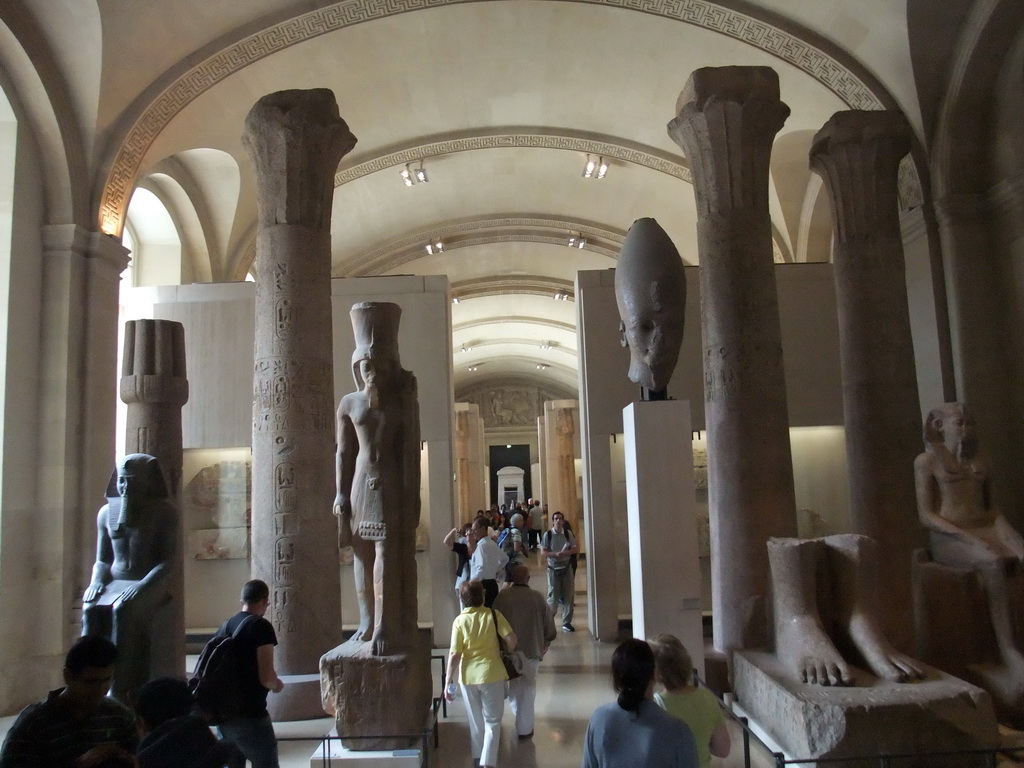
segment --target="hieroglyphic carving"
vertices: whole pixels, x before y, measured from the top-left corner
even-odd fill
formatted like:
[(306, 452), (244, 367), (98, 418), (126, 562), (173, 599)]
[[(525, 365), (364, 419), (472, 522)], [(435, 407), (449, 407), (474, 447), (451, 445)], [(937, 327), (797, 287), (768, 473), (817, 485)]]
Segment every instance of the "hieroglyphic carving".
[[(179, 112), (204, 92), (237, 71), (267, 56), (313, 37), (362, 22), (416, 10), (450, 5), (464, 0), (344, 0), (336, 4), (305, 13), (249, 35), (179, 73), (141, 112), (120, 144), (103, 188), (99, 214), (100, 228), (108, 232), (119, 233), (124, 223), (124, 216), (137, 174), (146, 153), (156, 138)], [(610, 7), (619, 7), (686, 23), (734, 38), (788, 62), (819, 82), (838, 96), (848, 107), (858, 109), (878, 109), (884, 105), (859, 76), (825, 50), (766, 22), (721, 6), (710, 0), (583, 0)]]
[(331, 381), (332, 365), (325, 361), (316, 359), (273, 357), (257, 360), (254, 364), (254, 394), (253, 427), (256, 432), (279, 430), (306, 431), (319, 431), (330, 427), (333, 423), (333, 409), (332, 396), (325, 386)]

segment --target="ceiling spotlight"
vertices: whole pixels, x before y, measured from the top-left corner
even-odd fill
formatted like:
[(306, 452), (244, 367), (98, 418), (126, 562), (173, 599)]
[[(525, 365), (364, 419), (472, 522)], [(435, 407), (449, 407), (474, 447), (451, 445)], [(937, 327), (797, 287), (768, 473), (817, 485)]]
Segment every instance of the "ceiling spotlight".
[(478, 370), (478, 366), (477, 366), (473, 365), (475, 366), (470, 366), (469, 365), (468, 370), (472, 372)]
[(415, 170), (415, 176), (417, 181), (425, 183), (429, 181), (428, 177), (423, 165), (423, 160), (420, 160), (419, 168)]
[(597, 179), (602, 179), (606, 176), (609, 166), (607, 162), (603, 157), (599, 157), (599, 163), (598, 168), (596, 176)]
[(580, 237), (576, 239), (576, 249), (583, 249), (587, 242), (584, 237), (580, 236)]
[(572, 248), (576, 246), (576, 243), (577, 239), (575, 235), (570, 235), (567, 242), (568, 247)]
[(591, 178), (593, 175), (597, 164), (588, 153), (586, 163), (582, 174), (583, 178)]
[(456, 297), (453, 297), (452, 299), (452, 303), (455, 304), (459, 304), (460, 302), (460, 298)]
[(537, 370), (545, 370), (548, 366), (549, 365), (543, 364), (537, 364), (536, 367)]
[(437, 240), (432, 243), (428, 242), (425, 247), (426, 252), (431, 255), (437, 253), (443, 253), (444, 249), (444, 245), (441, 240)]
[(552, 345), (548, 342), (542, 342), (540, 346), (541, 351), (542, 350), (550, 350)]
[(404, 168), (400, 170), (400, 176), (404, 184), (409, 187), (413, 186), (414, 182), (408, 163)]
[(560, 293), (555, 293), (553, 297), (554, 300), (562, 300), (565, 298), (565, 294), (558, 292)]

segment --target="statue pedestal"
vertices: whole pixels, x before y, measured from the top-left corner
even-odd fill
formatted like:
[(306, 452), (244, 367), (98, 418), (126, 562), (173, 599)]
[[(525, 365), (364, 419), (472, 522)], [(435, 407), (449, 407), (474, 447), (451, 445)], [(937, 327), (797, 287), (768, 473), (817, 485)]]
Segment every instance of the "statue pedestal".
[(665, 400), (630, 403), (623, 411), (633, 630), (634, 637), (646, 638), (659, 633), (671, 633), (680, 639), (689, 652), (695, 668), (704, 676), (704, 646), (701, 604), (701, 582), (697, 536), (690, 410), (688, 401)]
[[(320, 662), (323, 709), (335, 717), (336, 728), (346, 749), (358, 752), (408, 749), (419, 746), (431, 704), (431, 683), (429, 647), (422, 643), (406, 652), (385, 656), (372, 656), (372, 643), (348, 641), (324, 655)], [(373, 736), (381, 738), (346, 738)]]
[(267, 700), (267, 709), (274, 722), (318, 719), (325, 715), (320, 696), (320, 677), (316, 674), (281, 674), (280, 677), (285, 684), (284, 690), (277, 694), (270, 693)]
[[(422, 761), (421, 748), (381, 751), (357, 751), (348, 749), (335, 739), (319, 746), (310, 758), (310, 768), (322, 768), (326, 766), (340, 766), (344, 768), (420, 768)], [(336, 731), (332, 729), (330, 736), (337, 736)]]
[[(733, 656), (734, 690), (740, 707), (794, 759), (847, 757), (878, 754), (899, 754), (992, 748), (998, 745), (998, 733), (990, 697), (985, 691), (931, 668), (925, 681), (905, 684), (882, 681), (861, 670), (854, 669), (855, 687), (825, 687), (797, 682), (774, 655), (763, 651), (736, 651)], [(850, 768), (861, 768), (861, 761), (846, 763)], [(876, 761), (864, 760), (863, 766), (876, 766)]]
[[(920, 659), (983, 688), (991, 694), (1000, 720), (1018, 729), (1024, 726), (1024, 669), (1001, 658), (995, 638), (986, 590), (977, 570), (953, 567), (933, 562), (925, 549), (915, 550), (912, 568), (917, 655)], [(1020, 569), (1005, 578), (1012, 629), (1019, 649), (1024, 635), (1024, 612), (1018, 607), (1024, 604), (1024, 574)]]

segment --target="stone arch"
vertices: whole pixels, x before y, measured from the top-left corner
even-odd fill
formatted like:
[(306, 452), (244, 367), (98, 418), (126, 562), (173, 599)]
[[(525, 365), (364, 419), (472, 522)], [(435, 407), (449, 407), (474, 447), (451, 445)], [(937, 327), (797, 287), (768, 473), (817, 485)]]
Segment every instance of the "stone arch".
[[(179, 63), (141, 94), (118, 121), (118, 139), (103, 162), (98, 191), (100, 223), (105, 231), (120, 232), (124, 208), (147, 149), (171, 119), (195, 98), (230, 75), (284, 48), (340, 29), (402, 13), (411, 12), (457, 3), (465, 0), (397, 0), (384, 4), (370, 0), (343, 0), (292, 16), (279, 17), (279, 21), (259, 28), (244, 27), (220, 39), (196, 55)], [(868, 109), (897, 106), (885, 87), (848, 53), (818, 35), (791, 22), (784, 23), (772, 13), (744, 6), (742, 12), (731, 7), (731, 1), (691, 0), (686, 3), (669, 3), (659, 0), (577, 0), (651, 15), (697, 27), (736, 39), (796, 67), (833, 92), (851, 108)]]

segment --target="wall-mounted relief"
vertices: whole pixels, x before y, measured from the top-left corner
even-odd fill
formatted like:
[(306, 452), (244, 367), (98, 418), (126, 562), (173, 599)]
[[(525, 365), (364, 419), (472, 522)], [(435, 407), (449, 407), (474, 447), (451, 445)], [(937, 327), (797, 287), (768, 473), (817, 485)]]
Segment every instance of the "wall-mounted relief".
[(189, 554), (196, 560), (246, 559), (249, 555), (249, 534), (251, 523), (251, 453), (248, 448), (231, 448), (227, 449), (198, 449), (185, 451), (183, 465), (184, 484), (183, 497)]
[(558, 391), (527, 384), (478, 387), (457, 393), (456, 401), (473, 403), (479, 406), (481, 416), (486, 428), (505, 427), (535, 427), (537, 418), (542, 415), (545, 401), (576, 398), (575, 393)]
[(245, 559), (249, 557), (249, 529), (244, 527), (238, 528), (219, 528), (189, 531), (189, 550), (195, 560), (212, 560)]

